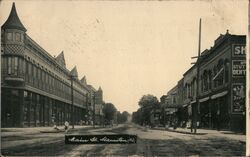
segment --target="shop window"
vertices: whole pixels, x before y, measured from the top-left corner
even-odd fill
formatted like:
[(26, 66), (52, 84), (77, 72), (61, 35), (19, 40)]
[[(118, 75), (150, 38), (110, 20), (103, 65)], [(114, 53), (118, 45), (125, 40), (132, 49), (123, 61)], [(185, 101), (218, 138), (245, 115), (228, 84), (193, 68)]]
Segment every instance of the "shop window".
[(18, 90), (11, 90), (11, 95), (14, 96), (18, 96), (19, 95)]
[(24, 115), (23, 113), (24, 119), (24, 123), (26, 123), (27, 124), (29, 120), (29, 105), (30, 101), (29, 103), (30, 99), (27, 91), (24, 91), (24, 102), (23, 111)]
[(40, 97), (41, 99), (40, 95), (37, 95), (37, 99), (36, 108), (36, 114), (35, 112), (36, 116), (36, 124), (39, 125), (40, 125), (40, 121), (41, 123), (40, 119), (41, 121), (40, 117), (41, 119), (40, 114), (42, 114), (41, 111), (40, 107), (41, 109), (40, 99), (41, 101)]
[(36, 94), (32, 93), (29, 93), (32, 95), (30, 95), (32, 99), (32, 102), (30, 108), (30, 121), (31, 125), (35, 125), (35, 116), (36, 112), (35, 114), (36, 108), (36, 102), (37, 104), (36, 97), (37, 99)]
[(35, 104), (33, 103), (31, 103), (30, 110), (30, 121), (31, 125), (33, 125), (34, 127), (35, 121)]

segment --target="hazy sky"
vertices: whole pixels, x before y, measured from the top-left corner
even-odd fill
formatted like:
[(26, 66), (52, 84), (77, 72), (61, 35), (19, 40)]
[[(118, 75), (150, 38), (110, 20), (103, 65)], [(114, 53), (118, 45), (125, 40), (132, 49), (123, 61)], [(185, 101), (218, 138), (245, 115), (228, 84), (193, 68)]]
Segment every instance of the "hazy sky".
[[(152, 94), (157, 96), (158, 98), (176, 85), (186, 70), (191, 67), (191, 57), (197, 55), (198, 43), (198, 28), (199, 18), (202, 18), (202, 41), (201, 50), (208, 49), (213, 45), (214, 41), (221, 33), (224, 34), (228, 28), (231, 34), (237, 34), (246, 35), (248, 27), (247, 23), (248, 19), (248, 0), (232, 1), (214, 1), (210, 0), (196, 1), (127, 1), (68, 1), (58, 0), (54, 2), (50, 1), (27, 1), (16, 1), (16, 6), (19, 17), (22, 22), (27, 29), (27, 34), (48, 52), (52, 55), (57, 55), (63, 50), (65, 55), (66, 65), (68, 69), (72, 69), (76, 64), (80, 80), (85, 74), (87, 78), (87, 82), (97, 88), (101, 86), (103, 90), (105, 102), (111, 102), (121, 111), (126, 110), (130, 112), (137, 110), (140, 97), (145, 94)], [(12, 1), (6, 0), (0, 1), (0, 24), (2, 25), (8, 17), (11, 7)]]

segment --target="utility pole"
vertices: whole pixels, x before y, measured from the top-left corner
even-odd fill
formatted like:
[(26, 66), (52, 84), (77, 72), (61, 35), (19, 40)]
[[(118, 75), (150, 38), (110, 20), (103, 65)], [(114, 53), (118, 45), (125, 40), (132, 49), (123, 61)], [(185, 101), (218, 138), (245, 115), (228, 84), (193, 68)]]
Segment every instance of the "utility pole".
[(196, 103), (193, 103), (192, 106), (192, 115), (191, 128), (191, 132), (193, 132), (193, 129), (195, 134), (197, 131), (197, 127), (198, 111), (198, 107), (200, 106), (199, 97), (199, 83), (200, 67), (200, 61), (201, 55), (200, 57), (201, 41), (201, 19), (200, 17), (199, 26), (199, 32), (198, 49), (198, 56), (194, 57), (191, 57), (192, 59), (197, 58), (197, 61), (195, 63), (191, 63), (191, 64), (195, 64), (197, 70), (196, 81)]
[(200, 73), (199, 75), (200, 71), (200, 57), (201, 41), (201, 19), (200, 17), (199, 26), (199, 34), (198, 49), (198, 57), (196, 63), (197, 73), (197, 77), (196, 77), (197, 79), (196, 84), (197, 82), (196, 97), (196, 103), (194, 103), (194, 133), (198, 132), (197, 131), (197, 126), (198, 110), (199, 105), (200, 107), (199, 96), (199, 77)]

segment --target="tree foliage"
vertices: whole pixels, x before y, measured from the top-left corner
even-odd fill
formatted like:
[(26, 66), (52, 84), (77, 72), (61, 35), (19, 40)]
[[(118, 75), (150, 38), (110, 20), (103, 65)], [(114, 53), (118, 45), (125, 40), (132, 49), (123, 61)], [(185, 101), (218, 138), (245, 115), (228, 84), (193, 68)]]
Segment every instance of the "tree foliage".
[(138, 112), (133, 113), (132, 118), (133, 122), (143, 125), (141, 124), (148, 124), (150, 123), (150, 119), (151, 111), (154, 109), (159, 107), (159, 102), (156, 96), (149, 94), (145, 95), (143, 95), (139, 101), (138, 104), (141, 107), (136, 111)]
[(117, 120), (119, 124), (124, 123), (128, 121), (128, 117), (131, 115), (126, 111), (125, 111), (121, 113), (119, 111), (117, 114)]
[(140, 100), (138, 104), (139, 106), (145, 108), (146, 106), (146, 108), (150, 107), (154, 107), (154, 106), (159, 104), (159, 102), (156, 96), (154, 96), (150, 94), (146, 95), (143, 95)]
[(114, 120), (114, 117), (116, 114), (117, 109), (115, 107), (112, 103), (105, 103), (103, 107), (103, 112), (105, 120), (109, 122), (112, 120)]

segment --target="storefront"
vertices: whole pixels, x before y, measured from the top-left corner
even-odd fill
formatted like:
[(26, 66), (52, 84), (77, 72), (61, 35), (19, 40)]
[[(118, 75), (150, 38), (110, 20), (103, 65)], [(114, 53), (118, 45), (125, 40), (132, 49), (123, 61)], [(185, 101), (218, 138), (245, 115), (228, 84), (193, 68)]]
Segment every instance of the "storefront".
[[(71, 104), (66, 103), (32, 92), (20, 89), (2, 88), (2, 108), (1, 113), (2, 117), (2, 127), (18, 127), (41, 126), (50, 126), (55, 124), (58, 125), (64, 125), (65, 120), (70, 121), (71, 119)], [(74, 106), (73, 111), (74, 120), (75, 124), (80, 124), (80, 121), (84, 119), (83, 115), (86, 113), (86, 109)]]

